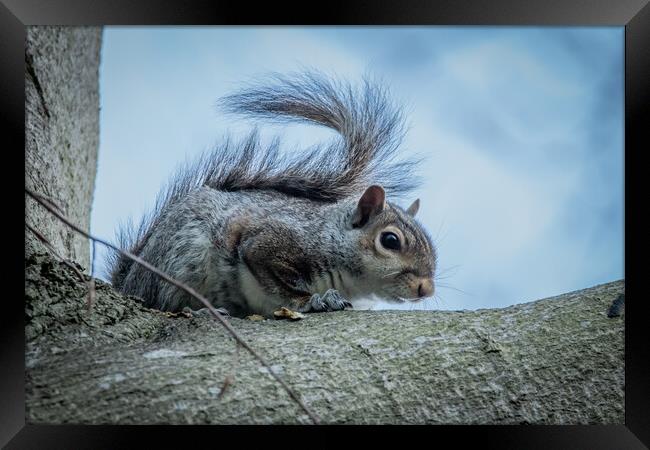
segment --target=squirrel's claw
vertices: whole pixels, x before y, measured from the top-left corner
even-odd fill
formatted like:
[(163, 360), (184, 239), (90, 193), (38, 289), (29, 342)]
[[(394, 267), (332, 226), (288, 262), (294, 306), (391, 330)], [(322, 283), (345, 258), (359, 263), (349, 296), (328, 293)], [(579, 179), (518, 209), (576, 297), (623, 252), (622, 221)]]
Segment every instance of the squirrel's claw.
[(322, 296), (319, 294), (313, 294), (309, 301), (300, 309), (300, 312), (326, 312), (343, 310), (347, 307), (352, 307), (352, 305), (349, 301), (342, 297), (338, 291), (334, 289), (329, 289)]
[[(185, 313), (189, 314), (193, 317), (213, 317), (209, 309), (205, 307), (197, 310), (193, 310), (189, 307), (185, 306), (182, 311)], [(230, 317), (229, 311), (224, 308), (215, 308), (219, 313), (227, 317)]]

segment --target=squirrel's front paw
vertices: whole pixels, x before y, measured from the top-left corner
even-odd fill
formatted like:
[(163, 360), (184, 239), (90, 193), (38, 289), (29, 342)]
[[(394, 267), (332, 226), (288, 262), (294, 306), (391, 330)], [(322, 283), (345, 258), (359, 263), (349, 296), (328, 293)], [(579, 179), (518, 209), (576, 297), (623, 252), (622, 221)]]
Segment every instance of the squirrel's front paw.
[(352, 307), (352, 305), (349, 301), (342, 297), (338, 291), (334, 289), (329, 289), (322, 296), (319, 294), (313, 294), (309, 301), (298, 311), (301, 312), (324, 312), (344, 310), (347, 307)]

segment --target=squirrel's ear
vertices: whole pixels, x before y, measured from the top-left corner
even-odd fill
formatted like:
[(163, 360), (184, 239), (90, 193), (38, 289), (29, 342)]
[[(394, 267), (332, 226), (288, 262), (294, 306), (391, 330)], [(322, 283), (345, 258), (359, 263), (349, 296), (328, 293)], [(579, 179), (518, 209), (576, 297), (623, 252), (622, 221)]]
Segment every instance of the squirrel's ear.
[(414, 217), (417, 213), (419, 209), (420, 203), (420, 199), (418, 198), (410, 205), (406, 211), (411, 217)]
[(357, 228), (365, 225), (373, 215), (377, 214), (383, 210), (385, 206), (385, 191), (381, 186), (373, 185), (366, 189), (366, 190), (359, 200), (353, 219), (353, 227)]

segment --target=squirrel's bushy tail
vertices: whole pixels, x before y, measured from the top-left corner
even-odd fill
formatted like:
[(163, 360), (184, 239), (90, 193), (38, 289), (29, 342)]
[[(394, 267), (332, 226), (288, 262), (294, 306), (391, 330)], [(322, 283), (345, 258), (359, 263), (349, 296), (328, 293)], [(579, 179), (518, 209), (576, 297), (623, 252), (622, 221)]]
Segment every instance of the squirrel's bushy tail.
[[(153, 210), (142, 218), (137, 228), (130, 223), (117, 230), (120, 246), (138, 255), (168, 209), (198, 187), (205, 186), (224, 191), (269, 190), (321, 202), (333, 202), (359, 193), (372, 184), (381, 184), (390, 196), (402, 194), (414, 189), (418, 183), (413, 170), (418, 161), (412, 159), (394, 160), (404, 129), (401, 112), (388, 98), (386, 90), (366, 79), (357, 87), (345, 82), (335, 81), (318, 72), (310, 71), (291, 75), (269, 75), (267, 79), (221, 99), (220, 105), (230, 113), (284, 122), (291, 121), (307, 122), (326, 126), (338, 132), (343, 138), (334, 143), (324, 144), (297, 155), (280, 155), (278, 140), (267, 146), (261, 146), (256, 132), (251, 133), (247, 139), (236, 144), (228, 138), (211, 152), (204, 154), (196, 161), (181, 168), (159, 194)], [(109, 256), (108, 266), (113, 285), (119, 288), (132, 265), (131, 261), (116, 254)]]
[[(219, 103), (227, 112), (278, 122), (304, 122), (326, 126), (338, 132), (342, 138), (341, 142), (322, 146), (292, 159), (281, 159), (273, 152), (273, 163), (251, 175), (263, 175), (252, 182), (247, 182), (245, 173), (240, 180), (241, 189), (246, 184), (255, 188), (272, 189), (296, 196), (309, 198), (313, 200), (331, 202), (359, 192), (371, 184), (381, 184), (390, 195), (402, 194), (415, 188), (419, 183), (413, 173), (417, 160), (395, 161), (396, 152), (404, 133), (404, 123), (400, 109), (391, 102), (384, 88), (366, 79), (358, 86), (329, 78), (320, 72), (308, 71), (290, 75), (272, 74), (262, 81), (222, 98)], [(224, 188), (223, 181), (216, 179), (214, 183), (216, 188)], [(259, 152), (267, 159), (269, 155), (260, 148)]]

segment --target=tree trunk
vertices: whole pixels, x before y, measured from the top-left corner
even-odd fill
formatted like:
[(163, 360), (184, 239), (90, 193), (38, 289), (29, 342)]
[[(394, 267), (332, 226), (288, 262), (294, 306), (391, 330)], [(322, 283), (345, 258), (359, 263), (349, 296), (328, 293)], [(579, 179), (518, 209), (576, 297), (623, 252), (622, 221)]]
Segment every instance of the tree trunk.
[[(26, 176), (26, 187), (49, 198), (61, 208), (63, 213), (85, 229), (89, 229), (95, 177), (99, 136), (99, 99), (98, 76), (101, 36), (101, 27), (86, 27), (32, 26), (27, 28), (25, 84)], [(89, 242), (74, 233), (33, 202), (32, 198), (26, 198), (26, 219), (28, 223), (42, 233), (62, 256), (75, 260), (87, 268), (89, 264)], [(42, 249), (42, 245), (31, 233), (26, 232), (26, 253)]]
[[(398, 423), (491, 424), (624, 424), (624, 316), (608, 318), (607, 309), (624, 290), (623, 280), (548, 299), (503, 308), (472, 311), (352, 311), (312, 314), (297, 322), (230, 319), (235, 329), (266, 358), (324, 423), (394, 424)], [(234, 342), (215, 319), (176, 317), (144, 308), (135, 298), (118, 295), (109, 285), (98, 282), (97, 298), (90, 314), (85, 309), (86, 288), (68, 268), (42, 255), (32, 255), (27, 262), (27, 421), (33, 423), (155, 424), (160, 423), (309, 423), (309, 419), (255, 360)]]

